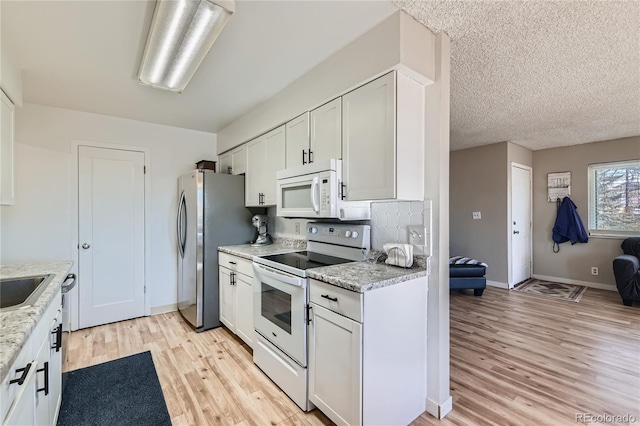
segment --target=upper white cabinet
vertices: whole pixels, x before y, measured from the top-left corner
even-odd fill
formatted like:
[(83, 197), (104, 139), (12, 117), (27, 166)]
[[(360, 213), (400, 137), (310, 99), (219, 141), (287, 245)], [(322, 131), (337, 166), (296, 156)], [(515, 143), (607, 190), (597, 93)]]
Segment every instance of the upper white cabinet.
[(0, 105), (1, 110), (0, 115), (0, 204), (5, 205), (10, 205), (14, 204), (14, 166), (13, 162), (14, 154), (14, 106), (12, 102), (3, 91), (0, 91), (1, 100)]
[(292, 120), (286, 124), (286, 168), (295, 167), (327, 159), (342, 159), (342, 107), (341, 98), (337, 98), (325, 104)]
[(419, 83), (395, 71), (387, 74), (342, 96), (342, 148), (344, 191), (345, 199), (351, 201), (395, 199), (419, 200), (424, 198), (424, 87)]
[(297, 167), (309, 163), (309, 113), (307, 112), (285, 124), (286, 134), (286, 168)]
[(341, 98), (337, 98), (315, 109), (310, 112), (310, 154), (311, 162), (324, 160), (333, 158), (338, 159), (342, 159), (342, 105)]
[(285, 168), (285, 124), (247, 143), (245, 192), (245, 205), (248, 207), (256, 206), (260, 207), (276, 205), (276, 172)]
[(237, 175), (246, 173), (246, 144), (244, 144), (232, 150), (226, 152), (220, 156), (220, 173), (227, 174), (232, 174)]

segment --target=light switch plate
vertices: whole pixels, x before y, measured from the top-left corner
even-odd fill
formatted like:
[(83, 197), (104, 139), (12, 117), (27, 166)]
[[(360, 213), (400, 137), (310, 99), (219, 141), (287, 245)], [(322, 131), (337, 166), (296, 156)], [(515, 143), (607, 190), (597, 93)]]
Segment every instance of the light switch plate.
[(476, 220), (481, 219), (481, 212), (479, 211), (477, 212), (473, 212), (472, 215), (473, 219)]

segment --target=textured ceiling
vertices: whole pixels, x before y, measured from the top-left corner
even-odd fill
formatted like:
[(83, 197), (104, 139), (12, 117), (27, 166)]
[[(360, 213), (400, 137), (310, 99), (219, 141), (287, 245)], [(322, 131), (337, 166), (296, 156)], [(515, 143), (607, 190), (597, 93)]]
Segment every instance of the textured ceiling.
[(433, 31), (447, 33), (451, 39), (451, 150), (459, 149), (496, 142), (510, 141), (534, 150), (640, 135), (640, 1), (393, 1), (397, 5)]

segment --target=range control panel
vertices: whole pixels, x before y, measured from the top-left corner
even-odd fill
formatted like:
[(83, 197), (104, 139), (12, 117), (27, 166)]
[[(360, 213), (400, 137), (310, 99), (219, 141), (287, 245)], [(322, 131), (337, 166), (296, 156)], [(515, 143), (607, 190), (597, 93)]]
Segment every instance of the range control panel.
[(370, 248), (370, 225), (335, 223), (311, 222), (307, 224), (307, 240), (357, 248)]

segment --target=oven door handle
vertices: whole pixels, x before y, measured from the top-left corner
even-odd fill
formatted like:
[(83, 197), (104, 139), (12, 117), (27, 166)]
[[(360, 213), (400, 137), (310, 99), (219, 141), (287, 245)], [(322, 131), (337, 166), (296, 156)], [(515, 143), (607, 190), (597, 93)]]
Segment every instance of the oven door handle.
[(260, 265), (253, 263), (253, 268), (255, 273), (289, 285), (300, 287), (302, 287), (305, 280), (297, 277), (293, 277), (279, 272), (273, 269)]

